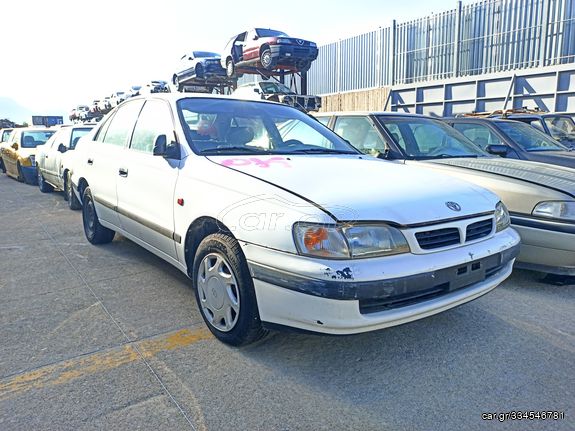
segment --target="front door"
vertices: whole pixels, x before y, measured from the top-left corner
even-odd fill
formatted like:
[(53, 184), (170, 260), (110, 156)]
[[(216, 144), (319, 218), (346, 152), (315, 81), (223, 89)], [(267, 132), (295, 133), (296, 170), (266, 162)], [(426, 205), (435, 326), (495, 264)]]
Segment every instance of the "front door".
[(171, 110), (168, 104), (161, 100), (147, 100), (136, 123), (130, 145), (123, 158), (121, 166), (124, 175), (119, 176), (117, 184), (118, 202), (118, 209), (122, 229), (147, 243), (156, 249), (174, 258), (177, 256), (174, 240), (174, 191), (179, 170), (180, 160), (171, 159), (153, 155), (153, 149), (156, 138), (160, 135), (165, 135), (168, 143), (174, 140), (174, 122)]

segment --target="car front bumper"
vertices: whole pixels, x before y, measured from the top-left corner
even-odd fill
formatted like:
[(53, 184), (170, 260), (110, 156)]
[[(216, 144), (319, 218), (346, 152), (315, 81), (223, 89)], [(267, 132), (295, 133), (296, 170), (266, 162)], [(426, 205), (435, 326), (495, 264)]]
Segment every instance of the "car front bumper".
[(488, 240), (454, 249), (423, 255), (406, 254), (379, 258), (341, 261), (312, 259), (248, 244), (242, 245), (253, 278), (260, 316), (263, 323), (329, 334), (351, 334), (380, 329), (405, 323), (435, 314), (477, 298), (493, 289), (510, 275), (515, 258), (519, 251), (519, 235), (511, 229), (506, 229)]
[(530, 217), (512, 215), (512, 225), (517, 231), (521, 237), (521, 249), (516, 265), (519, 268), (529, 269), (559, 275), (575, 275), (575, 223), (567, 223), (537, 219)]
[(294, 45), (285, 45), (274, 45), (270, 46), (271, 53), (275, 61), (281, 64), (296, 64), (303, 61), (312, 61), (316, 59), (318, 55), (318, 49), (313, 47), (300, 46)]

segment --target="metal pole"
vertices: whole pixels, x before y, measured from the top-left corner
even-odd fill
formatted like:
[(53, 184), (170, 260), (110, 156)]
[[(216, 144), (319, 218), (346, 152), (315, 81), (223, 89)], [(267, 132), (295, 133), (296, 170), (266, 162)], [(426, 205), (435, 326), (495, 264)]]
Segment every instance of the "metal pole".
[(507, 107), (508, 102), (514, 89), (515, 80), (516, 78), (516, 74), (513, 74), (509, 88), (507, 95), (504, 102), (503, 111), (505, 111)]
[(541, 67), (546, 65), (546, 55), (547, 47), (548, 31), (549, 23), (548, 23), (551, 4), (551, 0), (545, 0), (543, 4), (543, 13), (541, 23), (540, 39), (539, 66)]
[(457, 1), (456, 13), (454, 41), (453, 56), (453, 77), (459, 76), (459, 68), (460, 48), (461, 32), (462, 6), (462, 0)]
[(396, 37), (397, 29), (397, 25), (396, 20), (393, 20), (391, 30), (391, 41), (390, 45), (391, 47), (390, 52), (391, 56), (390, 67), (390, 85), (394, 85), (396, 81), (395, 77), (396, 59), (396, 47), (397, 41)]

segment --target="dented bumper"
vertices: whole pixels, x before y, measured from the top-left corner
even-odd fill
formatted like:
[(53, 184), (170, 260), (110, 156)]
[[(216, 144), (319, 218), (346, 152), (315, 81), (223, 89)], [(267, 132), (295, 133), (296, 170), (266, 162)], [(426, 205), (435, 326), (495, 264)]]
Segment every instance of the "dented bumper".
[(369, 259), (342, 261), (311, 259), (247, 244), (243, 246), (254, 282), (261, 321), (319, 332), (342, 334), (362, 332), (396, 325), (437, 313), (474, 299), (490, 291), (509, 276), (514, 261), (519, 251), (519, 237), (514, 230), (508, 229), (485, 241), (451, 250), (424, 255), (409, 254)]

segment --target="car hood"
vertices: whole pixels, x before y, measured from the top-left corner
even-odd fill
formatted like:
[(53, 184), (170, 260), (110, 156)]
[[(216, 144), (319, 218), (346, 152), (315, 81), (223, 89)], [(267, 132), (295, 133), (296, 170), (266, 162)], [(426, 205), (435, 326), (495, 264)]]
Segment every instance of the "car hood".
[(535, 152), (531, 151), (533, 152), (529, 152), (529, 160), (543, 163), (547, 163), (557, 165), (573, 168), (575, 168), (575, 151), (543, 151)]
[(573, 169), (541, 163), (507, 159), (506, 158), (459, 158), (436, 160), (424, 162), (457, 168), (461, 168), (499, 175), (517, 180), (521, 180), (556, 190), (570, 195), (575, 197), (575, 177)]
[[(492, 211), (499, 199), (496, 195), (476, 185), (423, 169), (385, 161), (365, 156), (345, 155), (317, 155), (267, 156), (209, 156), (211, 161), (221, 166), (253, 177), (288, 191), (319, 206), (330, 213), (336, 220), (388, 221), (406, 225), (431, 222)], [(456, 202), (462, 208), (458, 213), (447, 207), (446, 202)], [(259, 190), (255, 189), (249, 193), (258, 194)]]

